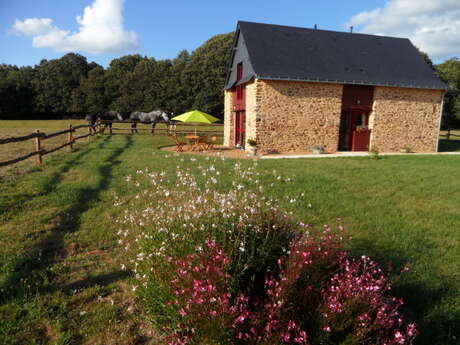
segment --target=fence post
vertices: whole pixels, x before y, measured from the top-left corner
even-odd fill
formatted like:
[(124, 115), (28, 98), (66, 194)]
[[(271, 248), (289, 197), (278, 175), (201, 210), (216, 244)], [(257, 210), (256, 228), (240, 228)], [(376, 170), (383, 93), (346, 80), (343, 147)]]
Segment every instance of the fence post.
[(451, 129), (449, 128), (448, 128), (446, 136), (446, 140), (450, 140), (450, 133)]
[(37, 135), (35, 139), (35, 150), (38, 154), (37, 155), (37, 163), (38, 165), (42, 165), (43, 163), (43, 161), (41, 153), (41, 141), (40, 132), (37, 128), (36, 133)]
[(70, 124), (69, 127), (68, 139), (68, 143), (70, 143), (69, 148), (70, 146), (70, 151), (74, 150), (73, 149), (73, 133), (72, 135), (73, 129), (72, 124)]

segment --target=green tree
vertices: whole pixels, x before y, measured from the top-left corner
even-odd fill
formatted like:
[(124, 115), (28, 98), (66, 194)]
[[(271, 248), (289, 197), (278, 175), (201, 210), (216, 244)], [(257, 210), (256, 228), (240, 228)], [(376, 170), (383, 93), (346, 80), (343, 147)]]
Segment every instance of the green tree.
[(36, 67), (36, 76), (33, 81), (33, 85), (35, 93), (35, 110), (42, 113), (64, 114), (69, 112), (72, 108), (73, 99), (72, 94), (75, 89), (80, 85), (80, 80), (86, 77), (88, 72), (88, 65), (85, 57), (74, 53), (69, 53), (58, 59), (48, 61), (43, 59), (40, 64)]
[(182, 81), (185, 79), (183, 76), (187, 67), (190, 63), (191, 57), (187, 50), (182, 50), (172, 62), (170, 69), (169, 77), (166, 81), (166, 86), (168, 97), (165, 106), (167, 110), (179, 114), (191, 109), (191, 105), (188, 101), (187, 97), (188, 93), (188, 85)]
[(182, 82), (187, 89), (187, 103), (190, 108), (195, 108), (212, 114), (223, 119), (223, 90), (227, 69), (228, 62), (231, 57), (234, 33), (215, 35), (191, 54), (191, 60), (185, 69), (182, 78)]
[(18, 118), (22, 116), (28, 115), (33, 112), (33, 102), (34, 92), (31, 84), (34, 77), (34, 69), (30, 67), (24, 67), (18, 68), (17, 66), (7, 65), (0, 65), (0, 117), (5, 118)]
[(170, 91), (169, 85), (170, 85), (171, 72), (172, 64), (170, 60), (160, 60), (154, 65), (150, 75), (150, 81), (148, 85), (146, 85), (145, 92), (144, 108), (148, 111), (159, 109), (170, 111), (169, 106), (170, 101), (174, 96)]
[(131, 73), (133, 72), (138, 63), (148, 59), (137, 54), (135, 55), (128, 55), (112, 60), (105, 74), (105, 95), (110, 101), (110, 109), (116, 110), (122, 112), (132, 111), (131, 89), (132, 82), (133, 82)]
[(110, 101), (106, 95), (105, 88), (105, 71), (101, 66), (97, 65), (88, 72), (87, 78), (81, 78), (79, 87), (75, 89), (72, 94), (72, 111), (80, 113), (87, 112), (96, 112), (107, 111)]
[(453, 127), (460, 126), (460, 62), (458, 58), (454, 57), (440, 64), (435, 67), (437, 72), (440, 77), (451, 88), (446, 93), (444, 98), (443, 119), (443, 127)]

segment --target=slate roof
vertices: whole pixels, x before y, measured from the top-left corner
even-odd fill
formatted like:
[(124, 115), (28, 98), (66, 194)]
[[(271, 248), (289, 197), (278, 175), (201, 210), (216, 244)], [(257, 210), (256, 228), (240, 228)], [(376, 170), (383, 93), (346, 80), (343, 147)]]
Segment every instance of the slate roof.
[[(448, 90), (448, 88), (425, 62), (417, 50), (408, 39), (400, 38), (302, 28), (240, 21), (237, 27), (237, 36), (240, 32), (244, 39), (253, 73), (255, 78), (277, 80), (293, 80), (315, 82), (325, 82), (347, 84), (389, 86)], [(230, 83), (231, 78), (228, 74), (226, 89), (235, 86)]]

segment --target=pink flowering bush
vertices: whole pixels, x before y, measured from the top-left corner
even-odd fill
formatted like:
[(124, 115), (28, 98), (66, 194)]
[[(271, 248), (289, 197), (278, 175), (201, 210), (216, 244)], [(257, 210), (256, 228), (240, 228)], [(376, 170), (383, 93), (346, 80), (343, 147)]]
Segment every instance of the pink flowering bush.
[(197, 248), (195, 252), (173, 262), (176, 268), (176, 278), (170, 281), (174, 297), (168, 304), (175, 305), (181, 318), (171, 331), (166, 326), (165, 330), (170, 332), (169, 338), (170, 344), (185, 344), (193, 339), (196, 343), (199, 338), (199, 343), (207, 343), (214, 339), (230, 340), (231, 320), (236, 316), (232, 310), (230, 300), (231, 295), (228, 290), (230, 276), (224, 270), (230, 261), (214, 240), (207, 240), (203, 247)]
[[(157, 326), (165, 332), (165, 344), (378, 344), (382, 345), (411, 344), (417, 332), (414, 324), (405, 322), (400, 311), (403, 302), (389, 294), (390, 285), (380, 267), (366, 256), (354, 259), (344, 249), (343, 228), (339, 225), (336, 230), (326, 225), (320, 233), (310, 229), (307, 225), (295, 222), (277, 206), (277, 202), (265, 195), (256, 166), (244, 169), (238, 162), (226, 179), (233, 181), (231, 188), (218, 190), (219, 179), (223, 174), (214, 163), (206, 167), (198, 165), (198, 173), (190, 168), (177, 167), (176, 176), (168, 176), (161, 172), (140, 171), (138, 179), (130, 177), (126, 180), (140, 190), (134, 199), (127, 202), (117, 200), (116, 205), (126, 208), (120, 223), (120, 244), (131, 258), (124, 269), (128, 267), (135, 273), (136, 285), (132, 287), (142, 299), (144, 308), (152, 315)], [(275, 176), (276, 180), (288, 183), (289, 179)], [(294, 201), (298, 197), (288, 197)]]
[(176, 296), (173, 302), (177, 307), (181, 318), (170, 336), (170, 344), (234, 343), (253, 344), (411, 344), (417, 332), (414, 324), (405, 324), (399, 311), (402, 301), (388, 295), (389, 285), (383, 273), (376, 263), (365, 256), (359, 259), (352, 259), (341, 248), (342, 237), (340, 227), (338, 233), (333, 233), (330, 227), (326, 227), (320, 237), (307, 236), (294, 240), (285, 261), (278, 259), (279, 274), (267, 273), (265, 282), (258, 288), (263, 290), (262, 298), (253, 300), (243, 293), (232, 298), (229, 282), (231, 277), (227, 272), (231, 261), (215, 242), (210, 240), (196, 253), (176, 262), (176, 278), (170, 282)]
[[(262, 315), (266, 323), (265, 331), (271, 330), (280, 341), (278, 343), (292, 343), (331, 344), (411, 344), (416, 334), (415, 324), (405, 325), (399, 310), (403, 302), (388, 295), (390, 286), (378, 265), (365, 256), (353, 260), (342, 248), (342, 229), (339, 225), (339, 232), (334, 234), (330, 227), (326, 227), (318, 238), (314, 236), (304, 237), (292, 244), (291, 253), (278, 278), (268, 279), (266, 283), (269, 299), (265, 304)], [(285, 329), (293, 329), (294, 333), (286, 333)]]

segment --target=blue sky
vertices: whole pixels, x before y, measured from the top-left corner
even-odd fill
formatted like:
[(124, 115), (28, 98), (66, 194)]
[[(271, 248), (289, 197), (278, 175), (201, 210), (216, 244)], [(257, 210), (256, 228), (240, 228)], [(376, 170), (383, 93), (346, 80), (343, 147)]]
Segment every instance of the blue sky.
[(128, 54), (140, 54), (159, 59), (175, 57), (181, 49), (192, 51), (214, 35), (234, 31), (237, 20), (242, 20), (294, 26), (312, 27), (316, 23), (320, 29), (347, 31), (350, 25), (354, 25), (356, 32), (361, 32), (410, 38), (413, 42), (438, 62), (454, 56), (460, 57), (460, 0), (384, 0), (324, 1), (292, 0), (285, 1), (257, 0), (212, 1), (208, 0), (185, 1), (127, 0), (18, 0), (12, 1), (0, 0), (0, 63), (14, 64), (20, 66), (38, 64), (41, 59), (59, 58), (69, 51), (75, 51), (87, 57), (88, 61), (94, 61), (106, 67), (112, 59)]

